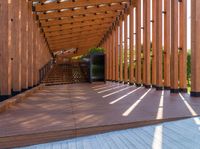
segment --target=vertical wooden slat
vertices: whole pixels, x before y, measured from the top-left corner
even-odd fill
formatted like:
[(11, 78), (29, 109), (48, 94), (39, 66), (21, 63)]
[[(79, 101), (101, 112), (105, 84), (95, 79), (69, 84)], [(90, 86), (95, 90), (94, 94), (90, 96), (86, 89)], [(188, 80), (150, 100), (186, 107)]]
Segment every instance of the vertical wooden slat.
[(170, 13), (171, 15), (170, 8), (171, 8), (170, 1), (168, 0), (164, 0), (164, 13), (165, 11), (164, 20), (164, 88), (166, 89), (170, 89), (170, 54), (171, 46), (170, 42), (171, 43), (170, 39), (171, 33), (170, 35), (171, 31), (170, 28), (171, 24)]
[(37, 42), (36, 38), (37, 40), (37, 32), (36, 23), (34, 19), (33, 22), (33, 83), (35, 87), (37, 83), (36, 79), (37, 81), (36, 63), (36, 54)]
[(156, 16), (156, 10), (157, 4), (156, 6), (157, 0), (152, 0), (152, 14), (153, 12), (152, 19), (152, 56), (151, 54), (152, 58), (152, 86), (155, 87), (156, 85), (156, 79), (157, 81), (156, 76), (157, 67), (156, 62), (156, 55), (157, 57), (156, 52), (157, 41), (156, 36), (157, 36), (156, 33), (157, 35), (156, 29), (157, 31)]
[(28, 1), (26, 0), (22, 0), (21, 7), (22, 5), (22, 12), (21, 10), (22, 18), (22, 23), (23, 21), (21, 29), (22, 34), (21, 38), (22, 44), (22, 57), (21, 61), (22, 65), (22, 76), (21, 74), (22, 80), (22, 89), (28, 89)]
[(115, 69), (116, 81), (119, 81), (119, 49), (118, 44), (119, 34), (118, 36), (119, 32), (118, 28), (119, 29), (118, 25), (117, 24), (115, 31), (116, 29), (115, 34), (115, 58), (116, 56), (115, 61)]
[(128, 26), (128, 18), (127, 20), (128, 15), (126, 14), (125, 13), (124, 20), (124, 84), (128, 83), (128, 45), (126, 44), (128, 44), (127, 40), (128, 36), (127, 34), (128, 32), (128, 28), (127, 30)]
[(17, 0), (12, 0), (11, 2), (11, 6), (9, 12), (10, 10), (10, 19), (12, 20), (11, 27), (11, 49), (13, 61), (12, 62), (12, 79), (13, 91), (17, 93), (21, 91), (22, 88), (21, 83), (21, 53), (22, 55), (21, 46), (21, 0), (15, 1)]
[(105, 60), (106, 74), (106, 80), (108, 80), (108, 44), (107, 39), (106, 37), (105, 46)]
[(134, 27), (134, 19), (133, 12), (134, 14), (133, 9), (134, 11), (132, 4), (130, 7), (130, 20), (129, 22), (130, 26), (129, 24), (130, 28), (130, 43), (129, 41), (130, 45), (130, 55), (129, 59), (130, 67), (129, 73), (130, 71), (129, 80), (130, 78), (129, 84), (132, 85), (134, 84), (134, 44), (133, 46), (134, 42), (134, 37), (133, 39), (134, 35), (134, 29), (133, 31)]
[(191, 96), (198, 97), (200, 97), (200, 62), (200, 43), (199, 45), (200, 37), (200, 14), (200, 8), (199, 10), (200, 5), (200, 1), (198, 0), (192, 0), (191, 3), (191, 38), (191, 73)]
[(173, 93), (177, 93), (178, 91), (178, 1), (176, 1), (172, 0), (171, 3), (171, 35), (172, 33), (171, 40), (171, 47), (172, 45), (171, 50), (171, 92)]
[(32, 6), (32, 2), (29, 1), (28, 8), (29, 9), (28, 12), (28, 84), (29, 88), (33, 87), (33, 31), (34, 33), (33, 26), (33, 21)]
[(113, 81), (113, 36), (111, 35), (113, 35), (111, 31), (110, 38), (110, 80)]
[(0, 27), (1, 25), (0, 32), (0, 48), (1, 46), (0, 53), (0, 96), (3, 100), (3, 97), (7, 98), (10, 94), (11, 96), (11, 61), (10, 56), (11, 52), (9, 47), (11, 43), (9, 42), (10, 38), (8, 35), (9, 24), (11, 20), (9, 19), (8, 21), (9, 15), (8, 17), (9, 11), (9, 6), (12, 4), (8, 3), (8, 0), (1, 0), (0, 3), (1, 8), (0, 9)]
[(151, 63), (150, 56), (151, 45), (151, 41), (150, 36), (151, 36), (150, 29), (150, 20), (151, 22), (150, 17), (151, 12), (150, 5), (150, 0), (146, 0), (146, 6), (147, 4), (146, 8), (147, 6), (146, 10), (147, 8), (146, 15), (147, 15), (146, 20), (147, 21), (146, 24), (146, 45), (147, 43), (146, 48), (146, 58), (145, 56), (146, 62), (146, 87), (149, 88), (150, 86), (150, 79), (151, 75), (150, 74), (151, 70), (150, 72), (151, 66), (150, 68)]
[(115, 81), (116, 80), (115, 75), (116, 77), (115, 70), (116, 66), (115, 65), (115, 51), (116, 53), (115, 49), (116, 51), (115, 46), (115, 30), (113, 30), (112, 33), (112, 51), (113, 51), (112, 55), (113, 53), (112, 58), (113, 58), (112, 63), (113, 64), (112, 67), (112, 80)]
[(136, 85), (139, 86), (141, 85), (141, 0), (138, 0), (136, 6)]
[(120, 53), (119, 57), (120, 61), (120, 80), (121, 84), (123, 81), (123, 42), (122, 44), (123, 36), (123, 29), (122, 20), (120, 20)]
[(111, 54), (110, 41), (111, 41), (110, 38), (111, 38), (109, 34), (108, 39), (108, 54), (109, 52), (108, 59), (108, 74), (109, 82), (111, 79)]
[(143, 8), (143, 18), (142, 16), (143, 20), (143, 24), (142, 27), (143, 25), (142, 29), (143, 33), (142, 31), (143, 37), (143, 45), (142, 49), (143, 53), (142, 56), (143, 54), (142, 61), (142, 71), (143, 69), (142, 78), (144, 86), (146, 86), (146, 82), (147, 72), (146, 74), (147, 66), (147, 58), (146, 60), (147, 56), (147, 14), (148, 16), (147, 11), (147, 0), (143, 0), (143, 6), (142, 4)]
[(182, 0), (182, 2), (180, 2), (180, 23), (180, 36), (179, 34), (180, 40), (180, 44), (179, 61), (179, 79), (180, 85), (179, 83), (180, 91), (187, 92), (187, 66), (186, 68), (187, 62), (187, 2), (186, 0)]
[(156, 89), (160, 90), (161, 89), (162, 89), (163, 84), (162, 80), (163, 82), (163, 75), (162, 71), (163, 73), (162, 66), (162, 0), (157, 0), (156, 3), (156, 17), (154, 21), (155, 21), (155, 24), (154, 24), (156, 27), (155, 32), (156, 30), (156, 66), (157, 64), (156, 69), (157, 69), (156, 72)]

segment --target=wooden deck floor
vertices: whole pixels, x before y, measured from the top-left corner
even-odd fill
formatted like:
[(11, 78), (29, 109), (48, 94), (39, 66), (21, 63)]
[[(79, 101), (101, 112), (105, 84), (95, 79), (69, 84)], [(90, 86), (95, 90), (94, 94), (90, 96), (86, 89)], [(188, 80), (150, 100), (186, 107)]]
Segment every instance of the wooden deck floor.
[(169, 91), (156, 91), (155, 89), (137, 88), (133, 86), (124, 85), (116, 83), (108, 83), (106, 84), (75, 84), (52, 86), (48, 86), (29, 97), (22, 103), (20, 103), (3, 113), (0, 113), (0, 148), (12, 147), (43, 143), (58, 140), (63, 140), (74, 137), (108, 131), (134, 127), (157, 122), (161, 120), (170, 120), (200, 115), (200, 98), (192, 98), (187, 94), (170, 94)]
[(158, 125), (155, 125), (137, 128), (111, 132), (107, 133), (84, 137), (77, 138), (64, 141), (55, 142), (51, 143), (32, 146), (21, 148), (18, 149), (78, 149), (199, 149), (200, 145), (199, 138), (200, 140), (200, 129), (199, 131), (200, 123), (200, 117), (192, 118), (185, 120), (178, 120), (180, 121), (162, 123)]

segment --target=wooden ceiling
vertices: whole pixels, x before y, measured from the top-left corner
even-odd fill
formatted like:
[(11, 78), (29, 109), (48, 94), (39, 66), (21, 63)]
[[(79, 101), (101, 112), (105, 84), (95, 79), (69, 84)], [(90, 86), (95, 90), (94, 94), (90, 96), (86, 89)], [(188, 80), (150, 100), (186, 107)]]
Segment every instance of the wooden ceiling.
[(129, 6), (132, 0), (33, 0), (33, 7), (40, 25), (42, 31), (47, 41), (52, 52), (62, 50), (67, 50), (73, 48), (75, 48), (81, 51), (86, 50), (92, 47), (96, 47), (113, 26), (115, 21), (120, 19), (118, 18), (123, 15), (126, 10)]

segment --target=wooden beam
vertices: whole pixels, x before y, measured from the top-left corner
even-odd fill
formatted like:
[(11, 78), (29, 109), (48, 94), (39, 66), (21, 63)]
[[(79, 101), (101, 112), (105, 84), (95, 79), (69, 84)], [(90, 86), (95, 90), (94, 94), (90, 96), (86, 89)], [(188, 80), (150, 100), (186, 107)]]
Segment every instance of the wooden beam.
[(123, 40), (123, 24), (121, 19), (120, 22), (120, 53), (119, 57), (120, 61), (120, 81), (122, 84), (123, 80), (123, 57), (124, 59), (123, 52), (123, 42), (122, 44)]
[(89, 38), (85, 40), (84, 39), (80, 39), (71, 41), (58, 43), (50, 44), (50, 46), (51, 48), (56, 47), (58, 47), (63, 45), (74, 44), (72, 43), (76, 44), (87, 43), (88, 42), (92, 43), (100, 40), (102, 38), (100, 37), (97, 37), (93, 38)]
[(32, 3), (30, 2), (29, 1), (28, 8), (29, 6), (28, 19), (28, 84), (29, 88), (33, 87), (33, 31), (34, 33), (33, 27), (33, 23), (34, 19), (33, 21), (32, 7)]
[(93, 27), (89, 27), (91, 26), (82, 28), (69, 30), (58, 31), (50, 33), (46, 33), (45, 35), (46, 37), (61, 36), (67, 34), (78, 33), (76, 32), (90, 31), (99, 29), (102, 30), (107, 28), (111, 26), (111, 24), (105, 24), (101, 25), (97, 25)]
[(199, 39), (200, 31), (200, 23), (199, 25), (200, 19), (199, 15), (200, 13), (200, 8), (199, 10), (200, 5), (200, 1), (198, 0), (192, 0), (191, 3), (191, 38), (191, 49), (192, 47), (191, 54), (191, 72), (191, 96), (196, 97), (200, 97), (200, 62), (200, 46), (199, 42), (200, 38)]
[(139, 0), (137, 1), (136, 10), (136, 85), (139, 86), (141, 85), (141, 0)]
[(112, 40), (113, 38), (112, 43), (112, 50), (113, 54), (112, 58), (113, 56), (112, 64), (113, 62), (112, 72), (113, 70), (112, 75), (112, 80), (115, 81), (116, 81), (115, 75), (116, 77), (115, 71), (116, 73), (115, 68), (116, 70), (116, 66), (115, 61), (116, 63), (115, 55), (116, 51), (115, 46), (115, 41), (116, 43), (115, 39), (116, 41), (115, 35), (115, 31), (113, 28), (112, 35)]
[(0, 48), (1, 46), (0, 53), (0, 97), (5, 98), (9, 97), (11, 94), (11, 76), (12, 78), (11, 71), (11, 60), (10, 53), (11, 55), (10, 44), (11, 44), (9, 40), (11, 38), (7, 35), (9, 35), (9, 28), (11, 21), (9, 17), (9, 8), (8, 1), (6, 0), (1, 0), (0, 3), (1, 8), (0, 11), (0, 27), (1, 25), (0, 32)]
[(124, 82), (125, 84), (128, 83), (128, 40), (127, 42), (128, 38), (128, 18), (127, 20), (128, 15), (126, 14), (125, 13), (124, 20)]
[(163, 75), (162, 71), (163, 73), (162, 66), (162, 59), (163, 55), (162, 57), (163, 52), (162, 49), (163, 51), (162, 44), (162, 2), (161, 0), (157, 0), (156, 3), (156, 19), (153, 21), (155, 21), (156, 33), (156, 42), (157, 40), (156, 47), (156, 66), (157, 64), (156, 69), (157, 69), (156, 72), (156, 89), (161, 90), (163, 86)]
[(130, 45), (130, 50), (129, 48), (130, 52), (130, 54), (129, 61), (130, 67), (129, 74), (130, 72), (129, 77), (129, 81), (130, 85), (133, 85), (134, 83), (134, 9), (132, 5), (131, 4), (130, 11), (130, 19), (129, 23), (130, 29), (130, 41), (129, 39), (130, 43), (129, 41)]
[(152, 86), (155, 87), (156, 85), (156, 72), (157, 68), (155, 67), (157, 67), (156, 62), (156, 56), (157, 58), (156, 51), (156, 43), (157, 45), (156, 34), (157, 34), (156, 31), (156, 22), (155, 24), (156, 16), (156, 0), (152, 0), (152, 13), (153, 11), (152, 20), (152, 56), (151, 54), (152, 60)]
[(53, 19), (64, 17), (68, 17), (80, 15), (91, 14), (100, 13), (104, 12), (104, 13), (108, 11), (110, 12), (111, 11), (115, 11), (122, 10), (124, 9), (124, 5), (123, 5), (119, 3), (118, 4), (112, 5), (107, 5), (99, 6), (99, 5), (87, 8), (83, 7), (79, 8), (81, 9), (77, 9), (71, 10), (71, 9), (64, 11), (56, 11), (49, 13), (44, 13), (38, 14), (40, 20)]
[(181, 91), (186, 92), (187, 92), (187, 2), (186, 0), (182, 0), (182, 2), (180, 2), (180, 15), (179, 19), (180, 29), (179, 35), (180, 39), (179, 54), (179, 85)]
[(12, 87), (14, 92), (17, 93), (21, 92), (22, 86), (21, 74), (22, 74), (21, 64), (22, 60), (22, 54), (21, 43), (22, 45), (21, 38), (21, 12), (21, 4), (22, 0), (17, 0), (19, 1), (11, 1), (10, 6), (9, 13), (10, 11), (10, 20), (12, 20), (10, 26), (11, 24), (10, 30), (10, 34), (11, 46), (10, 46), (12, 53), (12, 60), (13, 58), (12, 65)]
[(22, 60), (21, 58), (22, 66), (22, 74), (21, 78), (22, 82), (22, 89), (28, 89), (28, 39), (27, 41), (28, 37), (28, 1), (26, 0), (22, 0), (21, 7), (21, 11), (22, 17), (21, 17), (23, 24), (22, 22), (21, 26), (22, 24), (21, 29), (20, 31), (22, 32), (21, 40), (22, 46)]
[(143, 31), (141, 31), (143, 35), (143, 39), (142, 54), (142, 73), (143, 71), (142, 76), (142, 81), (144, 86), (146, 86), (146, 82), (147, 74), (146, 72), (147, 68), (147, 58), (146, 60), (147, 56), (147, 39), (148, 41), (147, 28), (148, 28), (147, 25), (147, 15), (150, 13), (147, 13), (147, 0), (143, 0), (143, 6), (142, 4), (143, 10), (142, 8), (143, 12), (143, 25), (141, 29)]
[(58, 20), (45, 21), (43, 20), (39, 21), (41, 22), (41, 25), (42, 27), (55, 26), (67, 24), (79, 22), (79, 23), (83, 21), (87, 21), (99, 19), (106, 18), (110, 18), (114, 17), (113, 18), (120, 14), (120, 12), (109, 12), (111, 13), (97, 14), (92, 14), (84, 16), (73, 17), (69, 17)]
[(79, 38), (86, 37), (90, 35), (92, 36), (93, 34), (93, 36), (97, 35), (98, 36), (100, 34), (104, 34), (107, 29), (100, 29), (98, 30), (94, 30), (88, 31), (88, 30), (80, 32), (72, 33), (60, 36), (51, 37), (47, 37), (47, 39), (49, 42), (54, 41), (66, 39), (71, 38)]
[(49, 32), (63, 30), (68, 30), (76, 28), (90, 26), (99, 25), (107, 23), (112, 23), (114, 20), (112, 17), (110, 18), (100, 19), (85, 21), (76, 23), (72, 23), (59, 26), (45, 27), (43, 28), (44, 32)]
[(170, 75), (171, 79), (171, 93), (177, 93), (179, 91), (178, 88), (178, 1), (171, 0), (171, 34), (174, 36), (171, 36), (171, 47), (172, 45), (171, 54), (171, 77)]
[(78, 1), (68, 1), (62, 2), (56, 3), (58, 2), (53, 2), (45, 4), (39, 4), (35, 6), (35, 11), (42, 11), (57, 10), (69, 8), (82, 7), (92, 6), (95, 5), (106, 4), (117, 3), (124, 2), (128, 2), (128, 0), (80, 0)]
[[(62, 39), (56, 40), (50, 40), (52, 41), (48, 40), (49, 44), (49, 45), (58, 44), (66, 42), (71, 42), (79, 40), (85, 40), (85, 37), (87, 36), (80, 36), (78, 37), (74, 37)], [(102, 33), (97, 34), (99, 33), (95, 34), (97, 35), (91, 34), (93, 35), (89, 35), (88, 34), (87, 39), (93, 39), (103, 37), (104, 34)]]
[(150, 13), (152, 9), (151, 10), (151, 5), (149, 0), (146, 0), (146, 22), (147, 20), (146, 25), (146, 45), (147, 43), (146, 48), (145, 60), (146, 64), (145, 62), (146, 68), (146, 75), (145, 84), (147, 88), (149, 88), (151, 84), (151, 60), (150, 56), (151, 46), (151, 25), (150, 20), (151, 22), (150, 18), (151, 20), (150, 15), (152, 13)]
[(116, 25), (115, 32), (115, 73), (116, 77), (115, 75), (115, 81), (119, 81), (119, 45), (118, 47), (119, 43), (119, 27), (120, 26)]
[(170, 40), (171, 36), (171, 32), (170, 28), (171, 24), (171, 16), (170, 18), (171, 11), (170, 13), (171, 5), (171, 1), (167, 0), (164, 0), (164, 13), (165, 11), (164, 16), (164, 87), (165, 89), (169, 89), (170, 87), (170, 58), (171, 46), (171, 42)]

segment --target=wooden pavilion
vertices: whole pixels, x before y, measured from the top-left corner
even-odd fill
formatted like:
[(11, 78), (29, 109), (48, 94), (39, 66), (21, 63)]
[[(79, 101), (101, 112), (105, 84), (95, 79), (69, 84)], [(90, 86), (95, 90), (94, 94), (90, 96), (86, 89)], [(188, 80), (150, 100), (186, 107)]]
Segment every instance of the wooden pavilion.
[[(70, 126), (70, 128), (63, 127), (64, 131), (56, 129), (49, 133), (44, 132), (43, 136), (44, 141), (37, 138), (41, 135), (41, 131), (37, 131), (30, 126), (25, 127), (32, 129), (32, 133), (37, 132), (35, 139), (32, 135), (27, 136), (28, 129), (22, 135), (15, 130), (13, 125), (11, 129), (2, 121), (7, 120), (13, 120), (12, 113), (20, 119), (20, 115), (15, 114), (15, 110), (22, 114), (27, 107), (34, 103), (34, 98), (43, 99), (47, 94), (47, 99), (52, 102), (51, 97), (57, 99), (57, 95), (61, 96), (66, 95), (70, 100), (78, 96), (79, 92), (74, 84), (70, 84), (61, 89), (59, 85), (54, 87), (44, 87), (42, 80), (50, 75), (50, 72), (54, 69), (54, 76), (60, 73), (65, 68), (69, 81), (72, 74), (68, 72), (69, 67), (61, 67), (54, 68), (53, 62), (55, 58), (55, 53), (60, 52), (62, 53), (56, 57), (56, 61), (62, 64), (65, 59), (89, 53), (88, 49), (95, 47), (101, 47), (105, 49), (105, 77), (108, 84), (86, 85), (85, 89), (82, 85), (76, 87), (86, 92), (80, 92), (94, 98), (109, 98), (111, 105), (116, 103), (142, 88), (141, 97), (138, 97), (140, 93), (133, 95), (142, 100), (147, 93), (151, 93), (149, 100), (153, 97), (159, 96), (163, 97), (163, 92), (170, 92), (164, 97), (169, 99), (166, 104), (172, 106), (171, 99), (180, 98), (185, 103), (198, 104), (200, 95), (200, 46), (199, 42), (200, 32), (200, 0), (191, 0), (191, 92), (189, 97), (187, 93), (188, 82), (187, 77), (187, 16), (188, 0), (0, 0), (0, 102), (0, 135), (0, 145), (7, 147), (13, 147), (45, 142), (65, 138), (64, 135), (68, 138), (90, 134), (97, 132), (120, 129), (135, 126), (139, 126), (143, 123), (147, 124), (144, 118), (152, 123), (165, 120), (195, 116), (200, 115), (200, 110), (195, 115), (187, 105), (182, 107), (190, 111), (190, 113), (178, 112), (172, 111), (172, 116), (168, 110), (165, 116), (158, 118), (145, 116), (141, 113), (136, 116), (138, 118), (122, 119), (120, 122), (102, 116), (103, 122), (89, 126), (92, 128), (91, 133), (87, 127), (90, 123), (89, 121), (82, 126)], [(21, 130), (25, 129), (20, 122), (16, 120), (17, 129)], [(119, 94), (116, 100), (110, 97), (111, 95), (118, 94), (118, 91), (123, 92), (123, 96)], [(7, 142), (15, 140), (16, 135), (19, 137), (13, 146)], [(27, 98), (27, 101), (21, 107), (17, 103)], [(81, 110), (79, 114), (75, 112), (74, 117), (79, 125), (79, 120), (76, 116), (81, 114)], [(77, 91), (77, 95), (75, 92), (64, 92), (64, 89)], [(30, 118), (27, 111), (25, 115), (28, 120), (22, 120), (28, 122)], [(16, 109), (10, 109), (11, 105), (18, 105)], [(47, 108), (44, 101), (41, 101), (41, 106)], [(51, 126), (46, 126), (45, 131), (51, 130)], [(111, 128), (111, 124), (116, 124), (116, 128)], [(100, 96), (97, 93), (101, 94), (107, 92), (108, 94)], [(108, 112), (115, 111), (118, 107), (109, 111), (108, 105)], [(91, 94), (91, 87), (96, 91)], [(108, 125), (108, 119), (112, 120), (107, 127), (103, 127)], [(130, 111), (123, 114), (129, 116)], [(100, 119), (93, 119), (92, 122), (98, 121)], [(177, 103), (174, 108), (180, 107)], [(38, 90), (43, 90), (39, 95)], [(131, 124), (136, 121), (141, 123)], [(103, 107), (104, 103), (98, 103)], [(128, 93), (124, 92), (128, 88)], [(85, 98), (80, 95), (80, 99)], [(73, 68), (78, 65), (74, 64)], [(52, 91), (56, 95), (51, 94)], [(30, 99), (30, 103), (26, 103)], [(71, 119), (67, 119), (64, 123)]]

